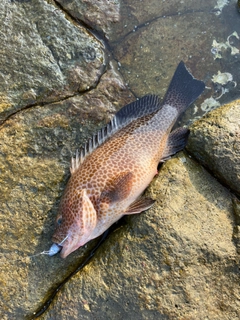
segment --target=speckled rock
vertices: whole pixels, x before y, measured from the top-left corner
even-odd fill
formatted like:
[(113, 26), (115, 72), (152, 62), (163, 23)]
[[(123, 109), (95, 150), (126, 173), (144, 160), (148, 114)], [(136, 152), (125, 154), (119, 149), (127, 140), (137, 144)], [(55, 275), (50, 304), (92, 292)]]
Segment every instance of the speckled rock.
[(66, 12), (67, 12), (73, 17), (85, 25), (86, 25), (91, 29), (97, 30), (101, 33), (107, 38), (108, 38), (112, 28), (113, 24), (120, 20), (120, 0), (72, 0), (68, 1), (64, 0), (60, 0), (56, 1), (63, 7)]
[(35, 104), (40, 102), (43, 103), (54, 101), (82, 92), (96, 86), (104, 70), (105, 60), (103, 48), (100, 42), (88, 33), (85, 29), (74, 24), (65, 17), (64, 13), (57, 8), (52, 1), (37, 0), (27, 1), (14, 1), (2, 0), (0, 6), (0, 19), (2, 22), (0, 26), (0, 36), (1, 48), (0, 63), (1, 67), (0, 74), (0, 120), (4, 120), (9, 115), (26, 106)]
[(148, 193), (157, 200), (156, 204), (144, 214), (128, 217), (128, 225), (116, 230), (102, 246), (97, 255), (93, 258), (92, 262), (70, 280), (48, 311), (41, 317), (45, 320), (56, 319), (62, 320), (67, 319), (142, 319), (227, 319), (238, 320), (240, 315), (240, 306), (239, 297), (240, 293), (238, 259), (235, 245), (232, 240), (234, 229), (233, 207), (230, 193), (212, 177), (199, 165), (182, 153), (176, 158), (168, 161), (163, 167), (158, 176), (149, 188)]
[(86, 139), (121, 106), (129, 102), (129, 93), (124, 86), (120, 78), (113, 70), (109, 70), (102, 77), (97, 89), (91, 91), (87, 94), (73, 97), (57, 103), (27, 109), (10, 117), (0, 128), (0, 183), (1, 187), (0, 200), (1, 204), (0, 217), (1, 248), (0, 255), (0, 290), (1, 294), (0, 305), (0, 318), (6, 320), (15, 319), (19, 320), (34, 312), (60, 282), (84, 259), (87, 252), (94, 246), (94, 242), (72, 255), (70, 259), (64, 260), (57, 256), (51, 258), (47, 256), (33, 256), (50, 248), (58, 202), (69, 175), (69, 165), (71, 156), (80, 145)]
[(210, 170), (225, 184), (240, 195), (240, 100), (236, 100), (209, 113), (203, 118), (196, 122), (191, 127), (191, 133), (188, 145), (188, 150), (205, 166)]

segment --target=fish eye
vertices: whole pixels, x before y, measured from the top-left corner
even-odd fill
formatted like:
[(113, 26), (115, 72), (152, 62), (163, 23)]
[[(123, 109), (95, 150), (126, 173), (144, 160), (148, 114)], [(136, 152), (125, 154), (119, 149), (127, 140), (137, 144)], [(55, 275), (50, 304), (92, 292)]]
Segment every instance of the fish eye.
[(59, 219), (58, 217), (57, 224), (60, 225), (61, 225), (62, 221), (62, 217), (60, 217)]

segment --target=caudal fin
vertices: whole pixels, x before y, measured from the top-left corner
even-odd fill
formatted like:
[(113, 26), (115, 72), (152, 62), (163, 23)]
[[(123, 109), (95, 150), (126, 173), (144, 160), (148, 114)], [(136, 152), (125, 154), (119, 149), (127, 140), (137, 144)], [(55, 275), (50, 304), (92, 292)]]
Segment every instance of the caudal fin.
[(166, 94), (164, 98), (163, 105), (170, 105), (178, 109), (179, 114), (186, 110), (188, 106), (196, 100), (201, 94), (204, 91), (205, 87), (204, 81), (196, 80), (188, 70), (182, 60), (178, 66), (174, 74)]

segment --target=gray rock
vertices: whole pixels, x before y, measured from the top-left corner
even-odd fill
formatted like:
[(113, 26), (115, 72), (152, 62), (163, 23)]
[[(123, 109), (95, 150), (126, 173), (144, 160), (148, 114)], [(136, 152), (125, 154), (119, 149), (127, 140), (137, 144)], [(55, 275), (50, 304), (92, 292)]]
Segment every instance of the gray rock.
[(191, 127), (191, 132), (187, 148), (195, 157), (225, 184), (240, 195), (240, 100), (238, 100), (221, 107), (209, 113), (202, 119), (194, 123)]
[(78, 21), (86, 25), (91, 29), (95, 29), (104, 34), (106, 38), (108, 38), (114, 24), (116, 24), (120, 19), (120, 1), (118, 0), (67, 0), (69, 1), (63, 0), (56, 1), (61, 4), (62, 8)]
[(22, 1), (14, 1), (2, 0), (0, 6), (0, 19), (2, 22), (0, 28), (0, 36), (1, 48), (0, 63), (1, 67), (0, 72), (0, 121), (5, 119), (11, 114), (29, 105), (40, 103), (52, 102), (87, 90), (96, 86), (104, 70), (105, 61), (104, 52), (101, 43), (87, 32), (84, 28), (75, 25), (65, 17), (63, 13), (52, 4), (44, 0)]
[[(189, 125), (189, 119), (196, 119), (217, 105), (223, 104), (239, 97), (240, 74), (238, 70), (239, 57), (239, 41), (237, 32), (240, 28), (240, 20), (237, 11), (232, 9), (232, 4), (227, 2), (221, 15), (217, 15), (219, 9), (215, 8), (223, 1), (216, 2), (215, 0), (205, 1), (188, 1), (126, 0), (121, 7), (121, 20), (113, 26), (115, 35), (111, 34), (114, 41), (112, 43), (114, 56), (119, 62), (119, 69), (132, 91), (138, 96), (150, 93), (154, 93), (163, 98), (173, 73), (180, 60), (183, 60), (196, 78), (203, 80), (208, 88), (200, 98), (194, 108), (189, 108), (185, 114), (182, 123)], [(224, 84), (212, 82), (219, 71), (223, 73), (227, 72), (232, 80)], [(216, 51), (222, 57), (216, 59)], [(213, 46), (214, 41), (218, 43), (217, 48)]]
[(239, 299), (240, 290), (236, 248), (232, 240), (234, 229), (234, 221), (231, 194), (212, 177), (198, 164), (182, 153), (177, 157), (167, 162), (160, 171), (159, 175), (151, 185), (147, 193), (157, 200), (156, 204), (144, 214), (129, 217), (127, 225), (114, 232), (102, 246), (97, 254), (85, 268), (68, 282), (51, 307), (42, 318), (46, 320), (59, 319), (131, 319), (239, 319), (240, 304)]
[(58, 256), (50, 257), (41, 255), (35, 256), (44, 250), (48, 250), (52, 244), (51, 239), (54, 229), (54, 223), (59, 200), (69, 175), (69, 166), (71, 155), (100, 126), (121, 106), (130, 101), (129, 93), (124, 86), (120, 78), (113, 70), (109, 70), (102, 77), (97, 89), (91, 91), (87, 94), (73, 97), (57, 103), (29, 108), (18, 113), (6, 120), (1, 127), (0, 136), (0, 182), (1, 188), (0, 199), (1, 203), (0, 216), (1, 251), (0, 256), (0, 281), (1, 285), (0, 314), (0, 319), (25, 319), (26, 315), (32, 314), (49, 296), (53, 289), (83, 261), (87, 252), (92, 249), (96, 242), (92, 242), (71, 256), (70, 259), (64, 260)]

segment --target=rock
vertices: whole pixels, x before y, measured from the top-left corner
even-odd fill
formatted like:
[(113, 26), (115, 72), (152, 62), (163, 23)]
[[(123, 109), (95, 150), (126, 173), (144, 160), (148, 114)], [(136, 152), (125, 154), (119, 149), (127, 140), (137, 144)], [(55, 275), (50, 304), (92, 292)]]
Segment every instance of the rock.
[[(163, 98), (173, 74), (178, 64), (182, 59), (196, 78), (203, 80), (208, 88), (193, 107), (188, 109), (181, 122), (188, 125), (192, 120), (201, 117), (210, 109), (216, 108), (217, 104), (223, 104), (239, 97), (238, 83), (240, 83), (240, 75), (238, 71), (239, 40), (240, 20), (237, 12), (233, 10), (230, 3), (219, 1), (223, 5), (227, 4), (220, 16), (215, 0), (191, 2), (182, 1), (136, 0), (126, 0), (121, 7), (121, 20), (113, 26), (115, 34), (111, 36), (114, 56), (119, 63), (119, 69), (130, 89), (139, 97), (149, 93), (154, 93)], [(213, 83), (214, 76), (220, 72), (230, 74), (231, 81), (224, 84)], [(222, 58), (216, 58), (217, 52)], [(217, 41), (217, 47), (213, 46)]]
[(187, 148), (199, 161), (216, 175), (216, 177), (240, 195), (240, 117), (240, 100), (236, 100), (209, 113), (202, 119), (194, 123), (191, 127), (191, 132)]
[[(0, 304), (0, 318), (4, 320), (31, 318), (36, 310), (49, 299), (51, 294), (89, 255), (97, 240), (89, 243), (63, 260), (58, 255), (51, 257), (38, 254), (50, 248), (57, 208), (69, 174), (69, 162), (77, 147), (102, 125), (121, 106), (133, 100), (120, 77), (109, 65), (108, 59), (116, 59), (121, 73), (138, 96), (153, 92), (163, 96), (174, 70), (181, 58), (187, 63), (195, 77), (204, 79), (217, 95), (227, 92), (232, 96), (234, 84), (239, 83), (236, 55), (232, 55), (231, 45), (238, 46), (237, 37), (229, 36), (233, 31), (225, 21), (233, 21), (234, 30), (238, 30), (239, 19), (217, 18), (211, 11), (216, 2), (190, 4), (180, 1), (177, 5), (170, 1), (125, 1), (119, 6), (119, 1), (3, 0), (0, 5), (1, 68), (0, 73), (0, 176), (1, 191), (0, 230), (1, 235), (0, 270), (1, 297)], [(165, 164), (159, 176), (147, 191), (158, 200), (156, 204), (148, 213), (126, 218), (127, 224), (114, 232), (100, 249), (96, 257), (60, 291), (54, 303), (42, 318), (65, 319), (112, 319), (113, 313), (115, 318), (160, 319), (192, 318), (231, 319), (239, 318), (239, 284), (238, 280), (239, 228), (239, 200), (234, 198), (232, 204), (231, 193), (192, 160), (183, 154)], [(232, 88), (215, 88), (211, 83), (214, 74), (218, 74), (218, 70), (232, 74)], [(214, 60), (212, 42), (216, 39), (220, 43), (229, 42), (222, 59)], [(82, 26), (92, 23), (96, 37)], [(197, 108), (190, 108), (195, 116)], [(119, 7), (123, 16), (119, 19)], [(105, 42), (111, 53), (104, 48)], [(227, 70), (221, 69), (224, 62)]]
[(151, 185), (147, 193), (157, 200), (156, 204), (144, 214), (127, 217), (128, 224), (111, 234), (90, 263), (67, 283), (50, 308), (41, 318), (45, 320), (56, 319), (62, 320), (70, 319), (126, 319), (238, 319), (240, 307), (239, 297), (240, 291), (236, 248), (232, 240), (234, 225), (233, 210), (230, 193), (211, 176), (197, 163), (182, 153), (177, 157), (165, 163), (158, 176)]
[(68, 1), (62, 0), (58, 0), (58, 3), (61, 4), (62, 8), (78, 21), (83, 24), (88, 26), (90, 30), (95, 29), (99, 32), (104, 34), (104, 36), (108, 38), (114, 23), (115, 25), (120, 19), (120, 0), (74, 0)]
[(45, 103), (59, 100), (87, 90), (96, 86), (104, 70), (106, 62), (102, 45), (96, 38), (92, 36), (82, 27), (75, 25), (69, 20), (65, 16), (53, 3), (42, 0), (22, 1), (13, 1), (3, 0), (0, 5), (0, 18), (2, 22), (0, 28), (0, 36), (1, 48), (0, 63), (1, 67), (0, 78), (0, 121), (4, 120), (11, 114), (27, 106), (39, 103)]
[(32, 314), (49, 296), (54, 288), (80, 264), (96, 242), (91, 243), (71, 256), (70, 259), (64, 260), (57, 256), (51, 258), (47, 256), (33, 256), (50, 248), (57, 208), (62, 193), (69, 175), (69, 165), (71, 156), (80, 145), (119, 108), (132, 100), (118, 75), (112, 68), (102, 76), (101, 81), (97, 88), (84, 95), (75, 96), (56, 103), (29, 108), (16, 114), (5, 121), (0, 130), (0, 178), (1, 190), (0, 231), (1, 235), (0, 274), (1, 288), (0, 319), (25, 319), (27, 315)]
[[(187, 2), (181, 1), (177, 2), (173, 1), (144, 0), (124, 0), (126, 1), (121, 1), (120, 10), (121, 17), (119, 21), (112, 25), (112, 29), (111, 40), (114, 40), (114, 42), (118, 42), (128, 35), (132, 32), (136, 32), (138, 28), (141, 29), (149, 26), (149, 24), (153, 23), (157, 20), (165, 19), (171, 16), (176, 18), (179, 15), (184, 14), (191, 15), (191, 13), (204, 11), (207, 13), (212, 11), (216, 3), (214, 0), (210, 0), (207, 2)], [(159, 42), (155, 44), (159, 46)], [(166, 32), (167, 27), (163, 32)]]

